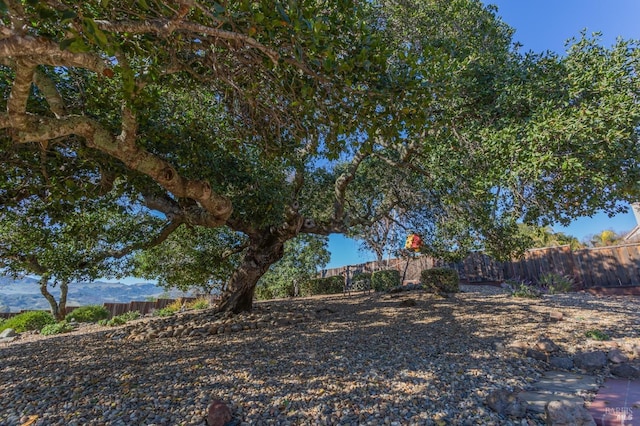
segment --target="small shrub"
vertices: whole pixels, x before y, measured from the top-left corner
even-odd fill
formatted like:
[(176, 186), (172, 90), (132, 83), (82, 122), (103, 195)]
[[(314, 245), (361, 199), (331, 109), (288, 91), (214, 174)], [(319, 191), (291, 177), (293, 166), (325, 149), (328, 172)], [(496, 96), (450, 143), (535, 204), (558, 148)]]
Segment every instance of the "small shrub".
[(129, 321), (137, 319), (140, 317), (140, 312), (138, 311), (130, 311), (120, 315), (125, 321)]
[(254, 293), (254, 297), (258, 300), (270, 300), (275, 298), (273, 294), (272, 290), (269, 286), (262, 284), (256, 286)]
[(153, 313), (154, 316), (165, 317), (174, 315), (174, 314), (178, 311), (173, 308), (169, 306), (167, 306), (167, 307), (159, 309), (154, 310)]
[(351, 280), (351, 290), (355, 291), (360, 290), (367, 290), (371, 288), (372, 274), (367, 272), (355, 272)]
[(75, 328), (65, 320), (54, 324), (47, 324), (40, 330), (40, 334), (45, 335), (52, 335), (64, 333), (72, 331)]
[(204, 309), (209, 308), (210, 304), (208, 300), (204, 297), (200, 297), (192, 301), (187, 304), (187, 308), (190, 309)]
[(377, 292), (386, 291), (399, 285), (400, 285), (400, 275), (399, 271), (395, 270), (380, 270), (382, 271), (377, 271), (372, 274), (372, 282), (371, 280), (372, 288)]
[(529, 281), (525, 280), (514, 279), (505, 281), (504, 286), (508, 289), (512, 297), (527, 298), (537, 298), (541, 297), (542, 292), (539, 288), (534, 285)]
[(174, 313), (179, 311), (185, 306), (185, 302), (182, 298), (178, 298), (172, 302), (164, 308), (162, 309), (167, 309), (173, 311)]
[(55, 319), (49, 312), (43, 311), (31, 311), (22, 313), (10, 318), (4, 322), (0, 328), (0, 331), (9, 328), (13, 329), (18, 333), (31, 330), (41, 330), (46, 324), (55, 324)]
[(541, 275), (538, 280), (538, 285), (541, 290), (545, 291), (549, 294), (555, 294), (566, 293), (570, 292), (574, 289), (575, 283), (573, 277), (566, 275), (561, 275), (553, 272), (549, 272)]
[(187, 308), (187, 304), (185, 302), (182, 298), (178, 298), (163, 308), (154, 310), (152, 315), (163, 317), (170, 316), (182, 310)]
[(609, 340), (610, 338), (608, 335), (600, 330), (596, 329), (591, 329), (593, 330), (588, 330), (585, 334), (586, 337), (594, 340), (603, 341)]
[(320, 294), (334, 294), (343, 292), (344, 288), (344, 279), (341, 275), (329, 277), (313, 279), (300, 284), (300, 296), (308, 296)]
[(88, 305), (90, 306), (85, 306), (75, 309), (67, 315), (65, 319), (68, 321), (74, 320), (77, 322), (98, 322), (99, 320), (108, 319), (110, 315), (109, 311), (103, 306), (95, 305)]
[(438, 293), (455, 293), (460, 291), (459, 286), (459, 276), (456, 270), (448, 268), (433, 268), (422, 271), (421, 276), (421, 286), (427, 291)]
[(130, 311), (123, 314), (114, 317), (109, 320), (104, 319), (97, 322), (99, 325), (110, 326), (115, 326), (122, 325), (129, 321), (134, 320), (140, 317), (140, 312), (136, 311)]
[(101, 320), (97, 323), (100, 325), (109, 326), (117, 326), (125, 324), (127, 322), (125, 319), (120, 316), (116, 316), (108, 320)]

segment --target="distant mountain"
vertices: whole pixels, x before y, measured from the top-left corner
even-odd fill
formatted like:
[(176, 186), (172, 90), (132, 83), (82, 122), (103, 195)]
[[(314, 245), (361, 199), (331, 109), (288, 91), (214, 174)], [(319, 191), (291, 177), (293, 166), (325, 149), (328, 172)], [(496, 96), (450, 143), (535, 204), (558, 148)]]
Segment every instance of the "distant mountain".
[[(128, 284), (97, 281), (91, 283), (83, 282), (69, 284), (67, 306), (82, 306), (96, 304), (100, 305), (106, 302), (123, 303), (134, 301), (143, 301), (150, 298), (154, 298), (167, 293), (165, 289), (153, 283), (142, 283)], [(41, 294), (37, 279), (28, 277), (17, 280), (12, 279), (8, 277), (0, 276), (0, 312), (14, 312), (26, 309), (49, 309), (49, 304)], [(49, 290), (58, 301), (60, 292), (58, 288), (49, 286)], [(174, 290), (169, 293), (170, 297), (176, 297), (185, 296), (183, 292)]]

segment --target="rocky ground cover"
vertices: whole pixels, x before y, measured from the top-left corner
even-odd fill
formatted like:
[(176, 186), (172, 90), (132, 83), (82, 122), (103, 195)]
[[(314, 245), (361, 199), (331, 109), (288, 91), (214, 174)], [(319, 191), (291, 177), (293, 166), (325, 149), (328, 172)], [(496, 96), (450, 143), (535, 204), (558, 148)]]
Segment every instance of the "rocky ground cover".
[[(640, 352), (640, 316), (637, 297), (599, 297), (583, 294), (545, 296), (537, 300), (508, 297), (500, 288), (468, 286), (463, 293), (442, 297), (416, 290), (394, 294), (366, 294), (330, 296), (258, 303), (253, 313), (234, 317), (218, 315), (209, 310), (189, 312), (166, 318), (145, 318), (121, 327), (82, 326), (74, 332), (58, 336), (21, 335), (11, 342), (0, 343), (0, 425), (20, 425), (30, 421), (35, 425), (204, 425), (207, 407), (212, 400), (223, 400), (231, 409), (234, 424), (450, 425), (544, 425), (546, 414), (532, 409), (516, 412), (495, 397), (532, 389), (550, 369), (592, 374), (598, 382), (612, 374), (636, 376)], [(592, 394), (581, 395), (588, 401)]]

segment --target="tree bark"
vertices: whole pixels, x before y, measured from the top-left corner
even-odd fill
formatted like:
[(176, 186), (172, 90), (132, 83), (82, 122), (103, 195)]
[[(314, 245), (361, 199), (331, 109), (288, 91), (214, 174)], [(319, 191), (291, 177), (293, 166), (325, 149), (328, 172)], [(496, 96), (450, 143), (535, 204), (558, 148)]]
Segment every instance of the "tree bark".
[(68, 291), (68, 280), (63, 280), (60, 284), (60, 288), (61, 292), (60, 299), (58, 305), (58, 315), (55, 320), (62, 321), (66, 316), (66, 307)]
[(229, 281), (227, 289), (218, 308), (220, 311), (231, 312), (235, 314), (242, 312), (247, 312), (251, 311), (254, 297), (255, 287), (259, 279), (269, 268), (273, 264), (280, 260), (284, 254), (284, 241), (287, 239), (266, 230), (264, 233), (249, 238), (250, 242), (242, 262), (232, 275)]
[(54, 317), (57, 321), (60, 316), (59, 306), (54, 297), (48, 290), (47, 285), (48, 287), (48, 282), (49, 276), (46, 274), (41, 277), (40, 282), (40, 292), (46, 299), (49, 303), (51, 307), (51, 312)]

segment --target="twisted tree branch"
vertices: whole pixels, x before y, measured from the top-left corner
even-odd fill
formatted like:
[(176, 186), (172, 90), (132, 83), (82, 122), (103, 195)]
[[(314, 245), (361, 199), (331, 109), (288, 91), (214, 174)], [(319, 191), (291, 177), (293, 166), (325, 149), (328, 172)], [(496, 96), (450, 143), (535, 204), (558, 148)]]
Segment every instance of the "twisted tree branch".
[(43, 65), (57, 66), (80, 67), (102, 74), (109, 68), (101, 57), (95, 54), (89, 53), (73, 53), (69, 51), (61, 50), (59, 46), (55, 41), (42, 37), (13, 35), (0, 40), (0, 57), (11, 57), (17, 60), (21, 58)]
[[(64, 136), (77, 135), (84, 137), (86, 145), (103, 152), (119, 160), (129, 168), (149, 176), (161, 186), (179, 198), (190, 198), (196, 201), (208, 214), (203, 219), (205, 226), (213, 227), (221, 226), (230, 215), (232, 210), (231, 202), (227, 198), (212, 191), (208, 182), (204, 181), (187, 179), (178, 174), (171, 164), (157, 156), (141, 148), (131, 141), (128, 137), (115, 137), (96, 121), (90, 118), (81, 116), (71, 116), (60, 119), (45, 117), (36, 117), (26, 116), (25, 125), (20, 128), (14, 128), (13, 136), (15, 141), (19, 143), (41, 142)], [(1, 124), (9, 121), (0, 114), (0, 128), (9, 127)], [(127, 131), (123, 128), (126, 136)]]
[(66, 115), (65, 108), (65, 104), (53, 81), (41, 70), (36, 68), (33, 77), (33, 82), (38, 88), (46, 100), (52, 113), (58, 118), (62, 117)]

